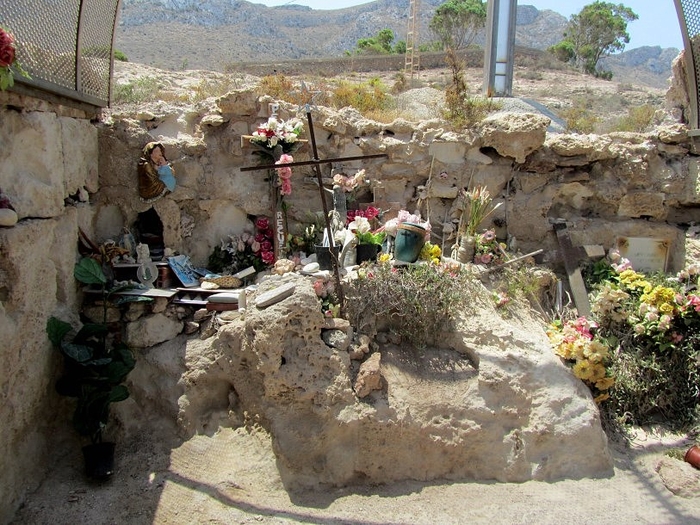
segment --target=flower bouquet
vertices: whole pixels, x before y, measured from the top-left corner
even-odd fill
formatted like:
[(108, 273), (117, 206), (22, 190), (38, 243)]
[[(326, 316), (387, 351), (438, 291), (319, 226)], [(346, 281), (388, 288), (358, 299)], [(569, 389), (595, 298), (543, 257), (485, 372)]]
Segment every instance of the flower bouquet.
[(275, 262), (275, 257), (273, 243), (273, 230), (268, 219), (264, 217), (258, 217), (255, 222), (255, 232), (245, 231), (239, 235), (231, 236), (219, 246), (215, 247), (213, 252), (209, 258), (208, 268), (214, 272), (224, 274), (233, 274), (251, 266), (257, 271), (264, 270)]
[(4, 90), (14, 85), (14, 76), (16, 72), (25, 77), (29, 78), (28, 74), (21, 66), (16, 57), (15, 39), (13, 35), (0, 26), (0, 90)]
[(299, 135), (303, 132), (303, 122), (297, 119), (290, 121), (279, 120), (273, 116), (268, 119), (266, 123), (260, 125), (252, 134), (249, 141), (260, 149), (259, 154), (271, 157), (275, 160), (279, 160), (283, 154), (289, 155), (298, 149), (303, 142), (299, 139)]
[(476, 264), (491, 264), (497, 265), (505, 263), (505, 246), (497, 240), (494, 229), (490, 229), (475, 237), (475, 251), (473, 261)]

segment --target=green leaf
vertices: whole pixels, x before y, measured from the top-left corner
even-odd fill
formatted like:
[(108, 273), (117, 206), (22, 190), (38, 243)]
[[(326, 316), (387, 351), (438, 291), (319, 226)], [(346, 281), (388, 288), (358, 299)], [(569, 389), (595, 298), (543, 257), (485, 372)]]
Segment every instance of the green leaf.
[(79, 363), (84, 363), (92, 359), (93, 355), (93, 349), (89, 346), (71, 343), (64, 343), (60, 345), (60, 347), (63, 353), (69, 358)]
[(77, 280), (85, 284), (93, 284), (104, 285), (107, 283), (107, 279), (100, 265), (93, 259), (88, 257), (84, 257), (74, 266), (74, 275)]
[(55, 347), (59, 348), (63, 339), (72, 329), (71, 324), (51, 316), (47, 322), (46, 332), (50, 340)]
[(123, 385), (117, 385), (112, 389), (108, 398), (109, 402), (117, 402), (125, 400), (129, 397), (129, 392), (127, 388)]

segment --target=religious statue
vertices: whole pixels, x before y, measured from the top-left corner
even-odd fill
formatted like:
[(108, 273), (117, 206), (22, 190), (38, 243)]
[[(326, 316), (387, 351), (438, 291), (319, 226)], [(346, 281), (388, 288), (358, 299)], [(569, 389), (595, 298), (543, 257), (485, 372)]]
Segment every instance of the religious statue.
[(138, 187), (141, 200), (148, 203), (153, 202), (168, 193), (174, 191), (176, 183), (173, 169), (166, 157), (164, 147), (160, 142), (150, 142), (143, 148), (143, 154), (138, 163)]

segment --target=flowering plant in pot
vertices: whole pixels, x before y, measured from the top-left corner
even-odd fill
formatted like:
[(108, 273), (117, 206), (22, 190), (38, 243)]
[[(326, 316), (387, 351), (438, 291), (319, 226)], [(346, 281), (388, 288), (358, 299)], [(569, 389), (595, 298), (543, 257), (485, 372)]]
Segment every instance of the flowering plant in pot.
[(386, 237), (386, 232), (381, 228), (372, 232), (370, 221), (366, 217), (360, 216), (355, 216), (354, 220), (348, 225), (348, 229), (353, 232), (357, 241), (357, 260), (358, 264), (367, 260), (374, 260), (379, 252)]
[(459, 193), (462, 199), (462, 212), (459, 223), (457, 234), (457, 241), (453, 249), (453, 257), (461, 262), (471, 262), (474, 257), (474, 252), (477, 230), (480, 224), (499, 207), (502, 203), (492, 205), (492, 198), (486, 186), (473, 188), (469, 191), (463, 190)]
[[(86, 464), (86, 472), (90, 478), (108, 478), (113, 472), (114, 442), (103, 442), (103, 433), (109, 421), (110, 405), (128, 398), (130, 392), (123, 383), (135, 365), (134, 357), (127, 345), (111, 336), (107, 321), (107, 304), (113, 294), (128, 287), (124, 286), (107, 289), (108, 280), (99, 263), (90, 257), (84, 257), (75, 266), (74, 275), (79, 282), (89, 285), (97, 285), (101, 290), (103, 309), (103, 323), (86, 322), (76, 331), (71, 324), (52, 316), (47, 323), (46, 332), (53, 345), (62, 354), (64, 362), (63, 373), (56, 383), (58, 394), (76, 398), (76, 405), (72, 420), (74, 428), (80, 435), (88, 437), (92, 443), (83, 448)], [(134, 296), (126, 296), (124, 302), (139, 301), (145, 298)], [(71, 332), (76, 332), (72, 338), (66, 339)]]

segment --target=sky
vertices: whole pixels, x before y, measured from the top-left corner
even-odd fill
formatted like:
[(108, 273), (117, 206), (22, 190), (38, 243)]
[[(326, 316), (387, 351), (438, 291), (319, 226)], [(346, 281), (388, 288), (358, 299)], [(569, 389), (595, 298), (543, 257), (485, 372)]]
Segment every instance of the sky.
[[(638, 20), (628, 23), (628, 32), (631, 38), (626, 50), (644, 46), (659, 46), (663, 48), (674, 47), (680, 49), (684, 48), (678, 20), (673, 0), (606, 0), (612, 3), (617, 4), (621, 3), (630, 8), (639, 16)], [(248, 0), (254, 3), (263, 4), (269, 6), (276, 6), (288, 4), (298, 4), (321, 10), (338, 9), (369, 3), (367, 0)], [(550, 9), (568, 18), (573, 14), (578, 13), (586, 5), (591, 4), (595, 0), (519, 0), (519, 5), (532, 5), (541, 10)]]

